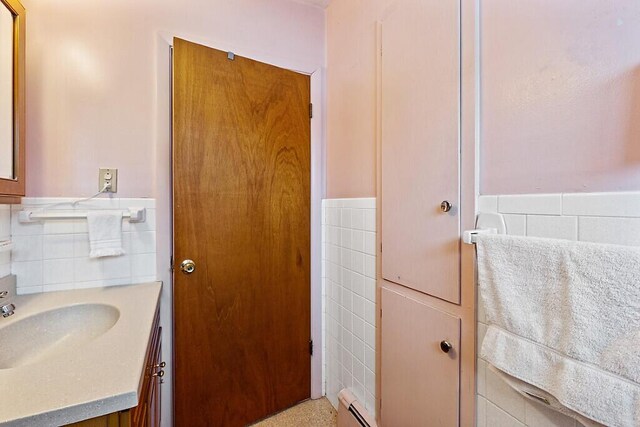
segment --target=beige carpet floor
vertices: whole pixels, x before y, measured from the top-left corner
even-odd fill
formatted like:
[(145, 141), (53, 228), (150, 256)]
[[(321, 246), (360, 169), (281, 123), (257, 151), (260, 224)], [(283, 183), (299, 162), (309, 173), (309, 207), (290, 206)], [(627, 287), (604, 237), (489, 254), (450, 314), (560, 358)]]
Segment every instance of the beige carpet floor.
[(337, 425), (337, 413), (329, 401), (324, 397), (320, 399), (306, 401), (257, 423), (252, 426), (256, 427), (333, 427)]

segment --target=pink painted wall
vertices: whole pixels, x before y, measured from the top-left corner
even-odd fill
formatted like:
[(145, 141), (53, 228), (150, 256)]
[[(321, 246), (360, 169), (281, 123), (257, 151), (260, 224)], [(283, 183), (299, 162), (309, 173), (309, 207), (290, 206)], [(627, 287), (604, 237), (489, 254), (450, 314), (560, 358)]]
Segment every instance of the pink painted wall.
[(376, 24), (392, 0), (333, 0), (327, 9), (327, 98), (326, 161), (327, 177), (326, 188), (327, 198), (356, 197), (368, 197), (376, 195)]
[(158, 89), (156, 85), (159, 64), (157, 50), (158, 34), (175, 35), (205, 41), (222, 49), (238, 49), (268, 61), (291, 62), (309, 69), (321, 68), (324, 63), (324, 10), (288, 0), (189, 0), (183, 1), (161, 0), (22, 0), (28, 12), (27, 49), (27, 130), (28, 158), (27, 195), (32, 196), (70, 196), (94, 194), (97, 190), (97, 171), (100, 166), (119, 167), (119, 196), (154, 196)]
[[(529, 0), (523, 1), (494, 0), (481, 3), (481, 170), (481, 194), (494, 194), (569, 191), (608, 191), (640, 189), (640, 3), (636, 0)], [(375, 33), (376, 21), (384, 18), (392, 0), (341, 0), (330, 3), (327, 13), (327, 197), (353, 197), (374, 196), (376, 192), (376, 70)]]
[(486, 194), (587, 191), (640, 190), (640, 3), (636, 0), (529, 0), (525, 1), (493, 0), (482, 3), (481, 48), (482, 73), (481, 136), (481, 193)]
[[(163, 359), (172, 367), (172, 288), (170, 266), (171, 245), (170, 166), (170, 62), (169, 45), (175, 36), (283, 67), (310, 73), (323, 68), (325, 60), (325, 13), (323, 9), (288, 0), (90, 0), (23, 0), (28, 14), (27, 47), (27, 125), (28, 161), (27, 194), (31, 196), (74, 196), (89, 195), (97, 192), (97, 171), (100, 166), (119, 167), (118, 197), (154, 197), (156, 201), (157, 278), (164, 282), (161, 301), (161, 323), (163, 327)], [(162, 396), (162, 426), (172, 426), (171, 368), (165, 374)], [(322, 92), (321, 77), (312, 77), (312, 97)], [(320, 382), (312, 387), (313, 396), (319, 396)], [(320, 329), (314, 317), (313, 328)]]

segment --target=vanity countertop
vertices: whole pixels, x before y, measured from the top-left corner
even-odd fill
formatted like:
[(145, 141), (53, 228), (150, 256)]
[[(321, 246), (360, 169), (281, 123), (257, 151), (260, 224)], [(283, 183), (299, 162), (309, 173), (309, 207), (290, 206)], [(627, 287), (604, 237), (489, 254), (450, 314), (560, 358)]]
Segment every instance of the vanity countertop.
[[(143, 284), (55, 292), (18, 296), (12, 299), (16, 307), (14, 315), (6, 319), (0, 318), (0, 331), (30, 316), (71, 306), (94, 304), (106, 306), (113, 312), (119, 312), (119, 317), (113, 326), (104, 333), (76, 347), (73, 343), (43, 360), (35, 360), (14, 368), (0, 369), (0, 426), (59, 426), (135, 407), (141, 390), (146, 353), (152, 331), (154, 317), (159, 303), (161, 281)], [(1, 341), (0, 352), (6, 351)]]

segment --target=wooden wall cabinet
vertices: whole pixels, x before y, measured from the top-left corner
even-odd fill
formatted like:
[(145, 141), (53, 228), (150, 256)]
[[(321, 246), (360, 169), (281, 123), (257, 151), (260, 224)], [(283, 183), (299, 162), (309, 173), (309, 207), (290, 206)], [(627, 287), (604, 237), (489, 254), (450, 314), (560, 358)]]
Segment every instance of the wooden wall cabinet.
[[(12, 109), (12, 112), (0, 115), (0, 127), (13, 136), (5, 138), (5, 131), (0, 136), (0, 146), (5, 147), (11, 146), (12, 151), (8, 154), (2, 149), (0, 155), (4, 157), (12, 157), (10, 170), (5, 171), (7, 161), (1, 163), (5, 165), (0, 172), (0, 204), (13, 203), (20, 203), (20, 198), (25, 195), (26, 156), (25, 143), (25, 133), (26, 129), (25, 118), (25, 37), (26, 13), (24, 8), (18, 0), (0, 0), (0, 7), (3, 13), (7, 12), (13, 16), (13, 29), (0, 26), (0, 31), (12, 31), (13, 49), (0, 49), (0, 55), (12, 55), (12, 71), (7, 76), (4, 70), (0, 70), (0, 81), (12, 81), (11, 97), (10, 108), (0, 108), (1, 111)], [(4, 58), (0, 58), (0, 63), (4, 63)], [(4, 95), (1, 101), (6, 100)], [(7, 35), (3, 33), (0, 38)], [(3, 89), (1, 93), (6, 93)]]
[(161, 333), (162, 329), (159, 325), (159, 312), (157, 312), (154, 322), (152, 337), (147, 351), (144, 374), (142, 380), (142, 386), (139, 403), (136, 407), (75, 423), (68, 425), (74, 427), (160, 427), (161, 401), (161, 385), (164, 365), (161, 361)]

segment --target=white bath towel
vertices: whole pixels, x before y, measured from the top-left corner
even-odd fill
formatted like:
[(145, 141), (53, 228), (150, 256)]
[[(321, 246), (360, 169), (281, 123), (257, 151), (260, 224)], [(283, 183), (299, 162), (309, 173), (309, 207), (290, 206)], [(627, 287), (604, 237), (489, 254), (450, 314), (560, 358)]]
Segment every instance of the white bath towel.
[(631, 427), (640, 425), (640, 248), (579, 242), (498, 235), (477, 235), (479, 285), (489, 325), (481, 350), (481, 357), (501, 371), (546, 392), (567, 408), (587, 418), (609, 426)]
[(507, 374), (491, 365), (487, 367), (509, 385), (529, 400), (534, 401), (551, 408), (561, 413), (578, 420), (583, 427), (603, 427), (603, 424), (597, 422), (587, 418), (561, 404), (555, 397), (543, 390)]
[(90, 257), (94, 258), (110, 256), (117, 256), (125, 253), (122, 247), (122, 221), (123, 215), (121, 211), (88, 211), (87, 216), (90, 245)]

